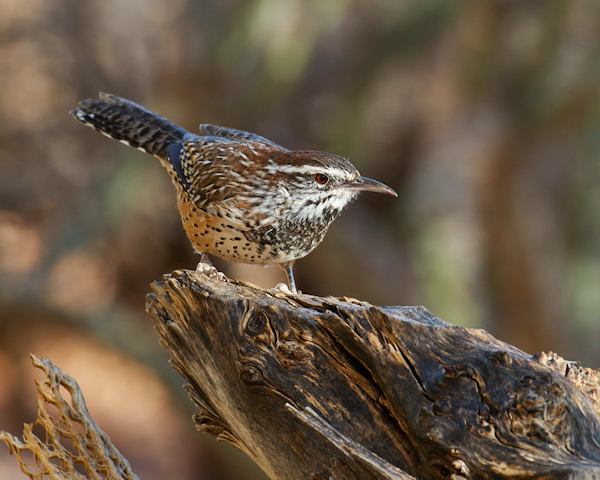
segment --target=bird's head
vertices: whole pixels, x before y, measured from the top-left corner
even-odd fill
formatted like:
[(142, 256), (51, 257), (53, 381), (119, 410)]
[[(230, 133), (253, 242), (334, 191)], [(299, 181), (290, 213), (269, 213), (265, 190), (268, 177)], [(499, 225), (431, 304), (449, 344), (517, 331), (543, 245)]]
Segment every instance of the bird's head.
[(280, 157), (276, 158), (265, 169), (277, 178), (279, 187), (284, 195), (289, 195), (290, 213), (300, 220), (321, 220), (329, 224), (361, 192), (374, 192), (393, 196), (397, 196), (395, 191), (383, 183), (361, 176), (359, 172), (354, 165), (344, 158), (323, 152), (311, 151), (295, 151), (282, 153)]

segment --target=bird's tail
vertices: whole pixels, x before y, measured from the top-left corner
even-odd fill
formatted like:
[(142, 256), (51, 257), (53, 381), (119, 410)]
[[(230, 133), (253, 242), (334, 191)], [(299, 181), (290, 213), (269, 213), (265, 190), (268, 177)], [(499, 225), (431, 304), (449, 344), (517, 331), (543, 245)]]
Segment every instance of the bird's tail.
[(110, 94), (100, 93), (98, 99), (84, 99), (71, 114), (79, 121), (93, 128), (101, 133), (147, 153), (165, 158), (170, 144), (181, 142), (187, 131), (181, 127), (133, 102)]

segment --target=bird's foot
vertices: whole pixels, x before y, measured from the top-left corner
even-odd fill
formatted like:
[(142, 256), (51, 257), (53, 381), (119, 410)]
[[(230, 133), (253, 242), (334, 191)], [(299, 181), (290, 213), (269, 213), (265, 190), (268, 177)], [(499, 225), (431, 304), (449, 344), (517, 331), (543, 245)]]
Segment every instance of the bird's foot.
[(206, 255), (202, 255), (201, 260), (197, 265), (195, 272), (198, 274), (207, 276), (224, 282), (228, 282), (228, 279), (225, 274), (217, 270), (212, 264), (209, 259)]
[(293, 294), (302, 293), (294, 289), (293, 290), (285, 283), (278, 283), (273, 289), (274, 291), (279, 292), (286, 294)]
[(278, 283), (273, 289), (274, 291), (288, 294), (291, 293), (291, 292), (287, 284), (283, 283)]

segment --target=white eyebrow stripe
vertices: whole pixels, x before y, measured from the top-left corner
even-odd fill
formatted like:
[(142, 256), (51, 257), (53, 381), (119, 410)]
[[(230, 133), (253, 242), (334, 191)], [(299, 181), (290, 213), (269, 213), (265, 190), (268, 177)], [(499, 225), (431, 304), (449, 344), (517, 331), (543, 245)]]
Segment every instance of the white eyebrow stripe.
[(270, 173), (279, 172), (294, 174), (322, 173), (326, 168), (307, 165), (301, 166), (284, 165), (280, 164), (268, 164), (267, 169)]
[(341, 169), (325, 166), (303, 165), (299, 166), (291, 165), (275, 164), (270, 162), (266, 167), (267, 172), (272, 174), (278, 172), (293, 174), (307, 174), (328, 173), (334, 176), (343, 176), (348, 177), (353, 176), (351, 173)]

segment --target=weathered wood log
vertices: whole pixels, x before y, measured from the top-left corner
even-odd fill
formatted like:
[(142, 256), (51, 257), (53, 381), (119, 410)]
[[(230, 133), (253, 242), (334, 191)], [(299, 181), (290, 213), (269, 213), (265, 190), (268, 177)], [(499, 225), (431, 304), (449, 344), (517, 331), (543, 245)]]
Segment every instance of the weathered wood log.
[(377, 307), (349, 298), (325, 298), (268, 291), (180, 270), (153, 284), (146, 306), (175, 368), (186, 378), (188, 392), (200, 411), (193, 417), (198, 428), (230, 442), (248, 454), (273, 479), (504, 478), (600, 478), (600, 373), (581, 368), (552, 354), (532, 356), (481, 331), (446, 324), (421, 307)]

